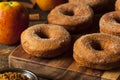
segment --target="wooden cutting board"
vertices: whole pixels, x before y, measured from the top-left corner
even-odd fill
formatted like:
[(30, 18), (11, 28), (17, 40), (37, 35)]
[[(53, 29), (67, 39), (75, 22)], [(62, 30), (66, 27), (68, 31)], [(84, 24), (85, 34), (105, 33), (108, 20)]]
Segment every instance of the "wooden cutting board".
[(20, 44), (9, 56), (9, 65), (10, 67), (19, 68), (27, 69), (32, 71), (40, 76), (45, 77), (56, 80), (74, 80), (72, 79), (77, 80), (120, 80), (120, 69), (113, 70), (107, 71), (102, 71), (90, 69), (84, 67), (80, 67), (74, 60), (72, 56), (72, 51), (70, 50), (66, 53), (65, 54), (55, 58), (51, 59), (47, 59), (37, 58), (30, 55), (25, 52), (21, 46)]

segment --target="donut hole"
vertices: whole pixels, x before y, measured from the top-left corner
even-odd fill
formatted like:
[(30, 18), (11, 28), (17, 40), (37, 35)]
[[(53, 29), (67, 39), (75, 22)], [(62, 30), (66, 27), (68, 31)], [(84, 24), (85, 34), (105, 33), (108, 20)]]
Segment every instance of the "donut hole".
[(69, 16), (73, 16), (74, 14), (73, 10), (64, 10), (62, 13), (65, 15)]
[(100, 43), (101, 42), (96, 41), (92, 41), (91, 45), (93, 49), (98, 50), (99, 51), (104, 50)]
[(49, 36), (43, 32), (39, 32), (41, 31), (37, 32), (36, 31), (36, 35), (41, 38), (49, 38)]

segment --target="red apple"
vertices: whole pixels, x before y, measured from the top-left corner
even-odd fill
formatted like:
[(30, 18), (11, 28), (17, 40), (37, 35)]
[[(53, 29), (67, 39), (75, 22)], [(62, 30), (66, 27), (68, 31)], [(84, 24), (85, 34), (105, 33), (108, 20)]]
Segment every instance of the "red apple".
[(21, 32), (27, 28), (28, 26), (29, 20), (29, 16), (27, 10), (18, 2), (12, 1), (10, 2), (0, 2), (0, 43), (4, 44), (8, 44), (9, 45), (17, 43), (20, 39)]

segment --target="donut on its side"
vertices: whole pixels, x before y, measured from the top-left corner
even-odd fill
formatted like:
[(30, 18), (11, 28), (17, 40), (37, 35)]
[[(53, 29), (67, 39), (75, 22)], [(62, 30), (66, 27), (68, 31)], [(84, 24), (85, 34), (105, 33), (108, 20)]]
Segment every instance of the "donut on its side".
[(94, 33), (92, 34), (88, 34), (83, 36), (76, 40), (75, 44), (74, 42), (73, 56), (76, 62), (81, 66), (87, 67), (90, 68), (103, 70), (107, 70), (115, 68), (120, 67), (120, 65), (117, 64), (120, 64), (120, 38), (116, 36), (111, 35), (103, 33)]
[(62, 54), (69, 49), (69, 44), (70, 46), (71, 39), (70, 35), (68, 31), (62, 27), (57, 25), (47, 24), (38, 24), (33, 26), (32, 26), (27, 29), (26, 30), (22, 32), (21, 37), (21, 44), (23, 48), (25, 51), (26, 52), (31, 55), (34, 56), (44, 58), (50, 58), (55, 57)]

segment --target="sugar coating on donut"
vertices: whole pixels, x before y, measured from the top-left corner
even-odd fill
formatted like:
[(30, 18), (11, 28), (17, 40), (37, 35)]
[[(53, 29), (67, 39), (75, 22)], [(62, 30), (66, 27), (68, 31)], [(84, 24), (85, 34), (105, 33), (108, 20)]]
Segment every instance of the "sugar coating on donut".
[(116, 36), (111, 35), (102, 33), (91, 33), (93, 34), (88, 34), (83, 36), (76, 40), (75, 44), (74, 42), (73, 56), (76, 62), (81, 66), (87, 67), (95, 69), (107, 70), (112, 69), (118, 67), (120, 67), (120, 65), (117, 64), (120, 62), (120, 38)]
[(32, 26), (27, 29), (23, 32), (22, 31), (21, 38), (21, 44), (23, 48), (27, 53), (32, 55), (35, 56), (39, 57), (48, 58), (54, 57), (64, 53), (64, 52), (68, 50), (71, 40), (71, 39), (70, 35), (68, 31), (62, 27), (57, 25), (47, 24), (39, 24)]
[(100, 19), (100, 24), (99, 22), (100, 28), (100, 32), (103, 33), (112, 34), (113, 35), (120, 36), (120, 12), (118, 11), (112, 11), (114, 12), (110, 12), (103, 15)]
[(92, 23), (93, 15), (94, 14), (91, 8), (88, 6), (84, 4), (78, 4), (70, 3), (67, 3), (60, 5), (54, 8), (48, 15), (48, 22), (51, 24), (55, 24), (63, 26), (65, 28), (70, 32), (81, 32), (79, 31), (84, 30), (89, 27), (90, 27), (91, 23)]

